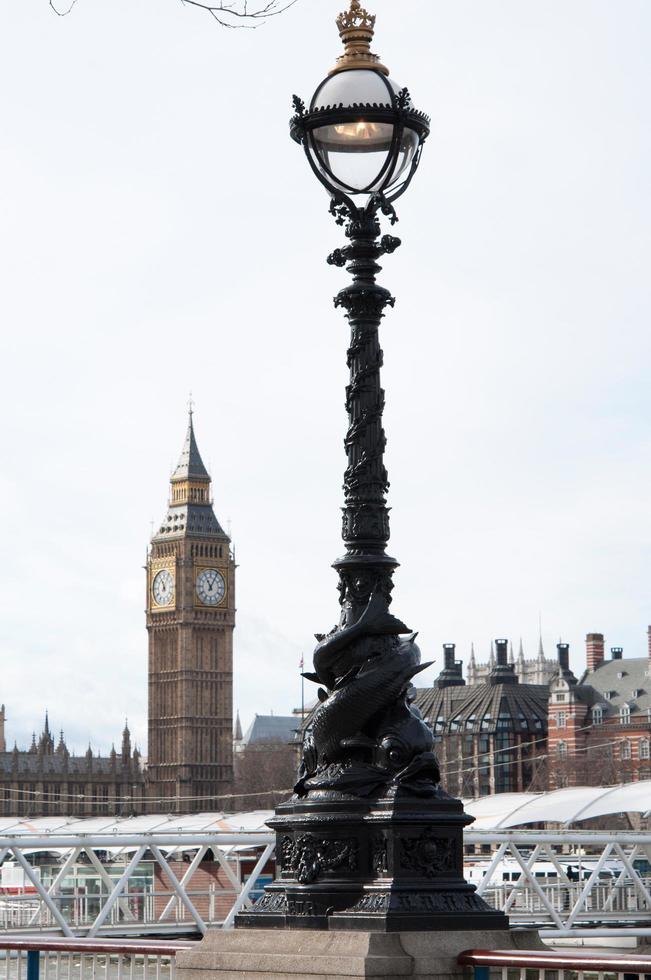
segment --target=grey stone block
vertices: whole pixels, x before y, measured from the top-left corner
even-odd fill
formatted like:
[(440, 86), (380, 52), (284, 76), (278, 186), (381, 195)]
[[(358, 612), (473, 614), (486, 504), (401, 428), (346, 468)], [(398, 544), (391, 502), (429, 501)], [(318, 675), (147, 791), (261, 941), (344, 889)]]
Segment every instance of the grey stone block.
[(388, 980), (409, 977), (413, 980), (452, 980), (463, 975), (464, 970), (455, 963), (459, 953), (470, 948), (496, 948), (503, 949), (544, 948), (536, 931), (404, 932), (400, 933), (306, 930), (216, 930), (210, 930), (196, 949), (177, 953), (177, 980), (281, 980), (339, 980), (354, 980), (361, 977), (380, 977)]

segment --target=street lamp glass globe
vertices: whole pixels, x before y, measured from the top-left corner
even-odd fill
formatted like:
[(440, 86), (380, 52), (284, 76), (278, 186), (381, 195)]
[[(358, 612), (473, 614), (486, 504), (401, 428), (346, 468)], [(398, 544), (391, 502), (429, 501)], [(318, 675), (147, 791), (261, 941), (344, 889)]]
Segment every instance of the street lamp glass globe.
[(324, 123), (311, 129), (307, 147), (314, 165), (329, 185), (348, 194), (389, 193), (399, 182), (401, 177), (410, 166), (420, 143), (418, 134), (412, 129), (399, 123), (395, 107), (400, 90), (398, 85), (378, 70), (351, 69), (331, 75), (317, 89), (310, 107), (310, 113), (324, 113)]

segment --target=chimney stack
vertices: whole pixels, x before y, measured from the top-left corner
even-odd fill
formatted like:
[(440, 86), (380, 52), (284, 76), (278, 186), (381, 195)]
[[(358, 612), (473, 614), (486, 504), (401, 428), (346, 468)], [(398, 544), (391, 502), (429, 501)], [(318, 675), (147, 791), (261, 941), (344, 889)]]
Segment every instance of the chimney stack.
[(515, 672), (515, 664), (508, 664), (508, 640), (504, 639), (495, 639), (496, 659), (495, 664), (491, 669), (487, 679), (489, 684), (493, 685), (502, 684), (518, 684), (518, 678)]
[(589, 633), (586, 637), (586, 666), (589, 671), (593, 671), (604, 662), (604, 636), (600, 633)]
[(613, 661), (617, 660), (621, 660), (623, 655), (623, 648), (619, 647), (612, 647), (611, 650), (611, 656)]
[(561, 671), (569, 671), (569, 644), (565, 643), (557, 643), (557, 654), (559, 666)]
[(504, 667), (508, 666), (508, 641), (505, 639), (498, 639), (495, 641), (496, 653), (496, 665), (499, 667)]
[(462, 661), (455, 662), (455, 655), (456, 645), (453, 643), (443, 643), (444, 657), (444, 664), (441, 672), (434, 682), (434, 687), (440, 689), (452, 686), (461, 686), (465, 685), (462, 673)]
[(559, 673), (570, 686), (577, 685), (577, 680), (569, 666), (569, 644), (560, 642), (557, 645), (557, 655), (559, 667)]
[(444, 668), (447, 670), (454, 670), (455, 666), (455, 643), (443, 643), (444, 657)]

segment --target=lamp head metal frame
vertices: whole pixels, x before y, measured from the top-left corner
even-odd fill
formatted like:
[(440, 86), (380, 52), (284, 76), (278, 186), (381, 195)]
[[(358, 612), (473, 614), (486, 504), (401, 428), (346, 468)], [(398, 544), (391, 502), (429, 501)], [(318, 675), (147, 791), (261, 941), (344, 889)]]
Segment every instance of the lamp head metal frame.
[[(418, 167), (424, 143), (430, 131), (430, 118), (413, 106), (408, 89), (404, 88), (396, 92), (383, 72), (374, 68), (366, 68), (379, 77), (386, 90), (387, 100), (383, 103), (355, 103), (349, 106), (341, 104), (317, 107), (318, 98), (322, 89), (332, 76), (326, 76), (317, 88), (307, 110), (304, 102), (296, 95), (293, 100), (295, 113), (290, 122), (290, 136), (298, 143), (302, 145), (313, 172), (337, 204), (344, 204), (352, 216), (364, 210), (383, 210), (406, 191)], [(319, 152), (313, 132), (320, 127), (345, 125), (355, 123), (378, 123), (393, 126), (393, 133), (390, 148), (380, 171), (366, 188), (358, 189), (346, 184), (333, 173)], [(404, 177), (392, 187), (392, 183), (399, 161), (400, 149), (406, 128), (414, 131), (418, 138), (418, 145)], [(370, 196), (367, 204), (361, 209), (354, 199), (360, 195)], [(360, 69), (345, 69), (352, 72)]]

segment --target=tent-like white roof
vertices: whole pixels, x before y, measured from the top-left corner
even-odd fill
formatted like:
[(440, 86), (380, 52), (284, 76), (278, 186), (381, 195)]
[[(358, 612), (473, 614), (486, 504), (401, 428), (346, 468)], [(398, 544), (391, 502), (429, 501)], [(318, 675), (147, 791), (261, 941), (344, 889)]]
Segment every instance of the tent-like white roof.
[[(128, 817), (110, 816), (90, 818), (60, 817), (25, 818), (0, 818), (0, 838), (10, 837), (41, 839), (35, 850), (43, 850), (42, 839), (49, 836), (60, 841), (62, 837), (86, 835), (96, 838), (107, 836), (107, 850), (129, 852), (135, 850), (135, 844), (115, 848), (111, 843), (111, 836), (152, 834), (169, 836), (179, 835), (178, 844), (164, 846), (164, 851), (195, 850), (198, 844), (183, 844), (183, 834), (212, 833), (269, 832), (266, 822), (273, 816), (273, 810), (258, 810), (231, 814), (220, 812), (183, 815), (157, 814)], [(651, 815), (651, 779), (612, 787), (574, 787), (543, 793), (505, 793), (464, 801), (466, 812), (476, 818), (469, 830), (503, 830), (535, 823), (557, 823), (566, 825), (591, 818), (616, 813), (635, 812)], [(222, 849), (238, 851), (256, 845), (252, 842), (245, 844), (229, 844)], [(64, 848), (54, 846), (47, 850), (60, 851)]]
[[(196, 834), (232, 834), (260, 831), (269, 836), (270, 831), (265, 822), (273, 816), (273, 810), (257, 810), (232, 814), (220, 812), (183, 815), (159, 814), (135, 816), (108, 816), (89, 818), (65, 817), (17, 818), (0, 818), (0, 843), (7, 844), (13, 839), (20, 841), (22, 853), (27, 854), (45, 851), (58, 854), (68, 853), (70, 848), (62, 845), (66, 838), (73, 837), (78, 842), (85, 837), (93, 838), (94, 846), (103, 849), (103, 840), (106, 839), (106, 851), (113, 855), (136, 851), (138, 845), (131, 843), (115, 846), (112, 837), (130, 835), (164, 835), (173, 841), (162, 846), (163, 852), (192, 851), (199, 847)], [(223, 851), (235, 851), (246, 850), (260, 845), (253, 839), (245, 844), (220, 845)], [(186, 843), (183, 835), (196, 835), (194, 843)], [(49, 838), (57, 843), (45, 847), (42, 838)], [(37, 842), (33, 848), (28, 845), (30, 837)], [(174, 839), (178, 834), (178, 842)]]
[(469, 830), (507, 829), (533, 823), (553, 822), (567, 825), (595, 817), (618, 813), (636, 812), (648, 815), (651, 811), (651, 779), (612, 787), (573, 787), (542, 793), (503, 793), (464, 802), (466, 812), (476, 818)]

